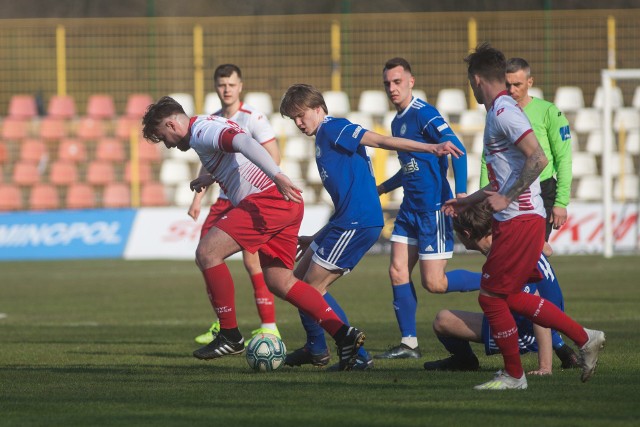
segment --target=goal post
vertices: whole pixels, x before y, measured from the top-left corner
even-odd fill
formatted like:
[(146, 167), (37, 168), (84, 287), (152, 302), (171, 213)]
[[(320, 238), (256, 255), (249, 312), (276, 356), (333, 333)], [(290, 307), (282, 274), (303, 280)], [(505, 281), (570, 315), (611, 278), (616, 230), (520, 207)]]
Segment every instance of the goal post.
[(605, 258), (612, 258), (614, 250), (613, 221), (613, 181), (611, 165), (612, 155), (614, 149), (613, 132), (613, 122), (612, 118), (613, 108), (613, 89), (615, 80), (625, 80), (636, 79), (640, 80), (640, 69), (603, 69), (601, 72), (601, 82), (603, 90), (603, 151), (602, 155), (603, 215), (603, 254)]

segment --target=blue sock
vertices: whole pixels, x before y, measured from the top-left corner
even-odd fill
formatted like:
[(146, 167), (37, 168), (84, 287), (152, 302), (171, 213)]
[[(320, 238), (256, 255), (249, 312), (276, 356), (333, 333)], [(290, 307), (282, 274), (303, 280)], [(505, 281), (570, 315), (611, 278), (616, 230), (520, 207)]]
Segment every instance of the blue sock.
[(446, 273), (448, 281), (448, 287), (446, 291), (447, 293), (454, 292), (462, 292), (475, 291), (480, 289), (481, 272), (474, 272), (463, 270), (454, 270)]
[(443, 336), (437, 336), (440, 341), (449, 352), (450, 354), (462, 357), (463, 358), (471, 358), (474, 354), (470, 345), (468, 341), (459, 338)]
[(300, 317), (307, 336), (307, 341), (304, 347), (308, 348), (311, 353), (316, 354), (323, 353), (327, 348), (327, 344), (325, 338), (325, 331), (319, 324), (319, 323), (302, 311), (299, 310)]
[(551, 330), (552, 338), (552, 346), (555, 351), (564, 345), (565, 345), (565, 341), (564, 343), (562, 336), (555, 330)]
[[(324, 298), (327, 303), (333, 310), (340, 319), (349, 327), (349, 322), (346, 314), (339, 304), (333, 297), (333, 296), (326, 292)], [(365, 347), (360, 347), (358, 354), (362, 357), (366, 359), (369, 353), (363, 348)]]
[(396, 286), (392, 286), (393, 294), (394, 298), (393, 305), (395, 313), (402, 337), (416, 337), (417, 335), (416, 319), (417, 299), (414, 286), (412, 282)]

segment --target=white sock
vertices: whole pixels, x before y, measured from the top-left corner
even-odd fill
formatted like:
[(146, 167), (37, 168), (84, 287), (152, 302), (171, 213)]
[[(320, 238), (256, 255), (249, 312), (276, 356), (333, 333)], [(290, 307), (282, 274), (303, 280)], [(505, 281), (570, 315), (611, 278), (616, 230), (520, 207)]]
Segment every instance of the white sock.
[(261, 328), (264, 328), (273, 330), (277, 330), (277, 328), (276, 323), (262, 323), (261, 326)]
[(406, 345), (411, 348), (414, 349), (418, 347), (418, 342), (417, 337), (402, 337), (401, 342), (401, 343)]

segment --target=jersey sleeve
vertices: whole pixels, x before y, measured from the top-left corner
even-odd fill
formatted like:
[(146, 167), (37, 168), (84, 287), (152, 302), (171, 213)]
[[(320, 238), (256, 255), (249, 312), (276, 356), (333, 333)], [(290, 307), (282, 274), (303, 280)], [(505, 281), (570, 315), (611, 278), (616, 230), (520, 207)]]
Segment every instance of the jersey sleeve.
[(517, 145), (525, 136), (533, 131), (530, 123), (524, 112), (523, 112), (515, 107), (513, 108), (504, 108), (502, 112), (499, 110), (496, 114), (496, 121), (502, 131), (509, 141), (515, 145)]
[(334, 121), (337, 126), (332, 127), (332, 133), (336, 138), (332, 138), (335, 145), (344, 149), (351, 153), (355, 153), (360, 145), (360, 142), (366, 131), (362, 126), (350, 122), (346, 120), (336, 120)]
[(547, 134), (552, 155), (554, 168), (556, 172), (557, 186), (554, 206), (566, 207), (569, 203), (572, 179), (572, 144), (569, 123), (566, 117), (554, 104), (547, 112)]
[(250, 117), (249, 126), (249, 130), (252, 137), (261, 144), (264, 144), (273, 140), (276, 138), (275, 132), (270, 124), (269, 120), (263, 113), (259, 112), (253, 112)]

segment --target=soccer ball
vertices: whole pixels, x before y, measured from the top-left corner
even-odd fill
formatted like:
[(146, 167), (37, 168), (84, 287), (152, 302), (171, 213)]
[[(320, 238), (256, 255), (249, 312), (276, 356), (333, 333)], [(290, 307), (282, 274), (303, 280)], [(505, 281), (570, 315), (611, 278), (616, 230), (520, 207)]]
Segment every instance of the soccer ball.
[(266, 372), (278, 369), (284, 362), (286, 355), (286, 349), (285, 345), (280, 338), (272, 334), (266, 333), (255, 335), (249, 342), (246, 351), (246, 359), (250, 367), (256, 371)]

